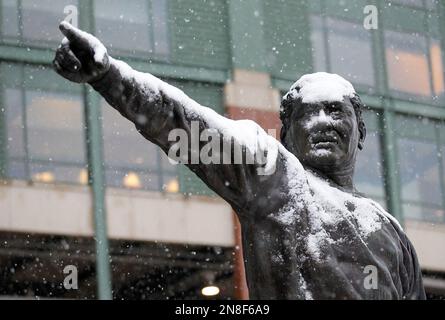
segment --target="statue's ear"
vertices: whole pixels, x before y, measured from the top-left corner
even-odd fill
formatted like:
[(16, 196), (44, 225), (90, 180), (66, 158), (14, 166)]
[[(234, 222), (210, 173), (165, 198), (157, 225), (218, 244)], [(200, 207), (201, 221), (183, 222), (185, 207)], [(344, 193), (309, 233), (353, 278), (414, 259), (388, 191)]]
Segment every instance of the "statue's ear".
[(366, 128), (365, 124), (362, 120), (360, 121), (359, 122), (358, 128), (359, 132), (359, 137), (358, 146), (359, 150), (363, 150), (364, 146), (364, 144), (366, 137)]

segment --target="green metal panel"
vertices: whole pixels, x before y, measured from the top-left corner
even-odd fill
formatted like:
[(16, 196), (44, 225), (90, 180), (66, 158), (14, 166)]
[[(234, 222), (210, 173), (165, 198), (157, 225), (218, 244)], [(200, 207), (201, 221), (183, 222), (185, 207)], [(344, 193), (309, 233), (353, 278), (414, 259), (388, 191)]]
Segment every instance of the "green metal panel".
[(310, 26), (308, 1), (283, 1), (263, 0), (264, 4), (264, 23), (266, 50), (264, 58), (270, 69), (272, 76), (295, 81), (298, 76), (312, 71), (312, 55), (310, 33)]
[(73, 94), (78, 94), (82, 93), (82, 87), (69, 81), (63, 81), (63, 79), (52, 70), (52, 68), (46, 65), (39, 65), (0, 61), (1, 84), (6, 87), (20, 89), (25, 88), (29, 90), (35, 90), (48, 91), (63, 92)]
[(363, 12), (365, 6), (370, 4), (370, 0), (356, 0), (352, 1), (336, 0), (323, 0), (325, 3), (325, 9), (327, 14), (341, 18), (345, 20), (349, 20), (362, 23), (365, 16)]
[[(440, 122), (436, 127), (436, 131), (437, 147), (439, 151), (438, 153), (439, 167), (439, 172), (441, 179), (439, 179), (441, 185), (442, 197), (442, 208), (445, 208), (445, 160), (444, 162), (445, 153), (444, 155), (445, 149), (445, 129), (444, 122)], [(445, 223), (445, 219), (441, 222)]]
[(365, 105), (373, 108), (374, 109), (381, 109), (382, 107), (382, 100), (381, 96), (369, 95), (365, 93), (361, 92), (358, 92), (362, 101)]
[[(439, 124), (438, 129), (438, 141), (440, 145), (444, 148), (445, 148), (445, 124), (442, 120)], [(445, 154), (444, 155), (445, 157)]]
[(6, 120), (6, 116), (5, 112), (6, 112), (5, 102), (3, 97), (4, 95), (4, 90), (2, 85), (1, 87), (2, 79), (2, 75), (0, 70), (0, 179), (6, 178), (7, 158), (7, 149), (6, 151), (7, 145)]
[(197, 101), (200, 105), (206, 106), (214, 110), (220, 114), (224, 113), (223, 100), (223, 86), (215, 84), (198, 82), (186, 81), (182, 81), (175, 79), (164, 79), (169, 83), (181, 89), (182, 90), (193, 99)]
[(179, 0), (175, 1), (168, 1), (169, 22), (169, 26), (171, 41), (171, 59), (173, 63), (206, 67), (216, 69), (228, 69), (230, 64), (229, 39), (228, 34), (227, 7), (225, 1), (203, 0)]
[(370, 111), (365, 111), (364, 109), (363, 116), (365, 122), (366, 128), (369, 131), (376, 131), (380, 132), (380, 126), (378, 113), (374, 110)]
[(98, 298), (102, 300), (108, 300), (112, 298), (111, 289), (111, 277), (109, 261), (110, 261), (108, 240), (106, 218), (105, 195), (105, 188), (103, 164), (102, 138), (100, 116), (101, 113), (99, 99), (98, 95), (90, 88), (85, 88), (85, 92), (86, 106), (85, 111), (87, 127), (87, 137), (89, 178), (92, 190), (93, 198), (94, 226), (95, 230), (96, 250), (96, 266), (97, 288)]
[(425, 11), (406, 7), (402, 6), (392, 5), (391, 6), (387, 5), (379, 11), (383, 19), (386, 28), (397, 31), (406, 32), (414, 32), (425, 33), (426, 31), (423, 23), (424, 19)]
[(263, 14), (262, 0), (252, 0), (246, 1), (232, 0), (228, 0), (230, 28), (230, 34), (232, 57), (232, 64), (233, 68), (254, 70), (259, 71), (267, 71), (267, 66), (264, 37)]
[(422, 103), (392, 99), (392, 103), (389, 109), (400, 113), (404, 113), (412, 115), (416, 115), (434, 118), (439, 119), (445, 119), (445, 110), (444, 106), (434, 105), (429, 105), (426, 103), (422, 104)]
[(13, 88), (21, 88), (23, 84), (22, 73), (23, 64), (15, 64), (4, 63), (2, 60), (0, 64), (1, 84), (3, 86)]
[[(96, 265), (97, 295), (100, 300), (112, 300), (112, 290), (110, 266), (110, 260), (106, 216), (105, 193), (105, 184), (103, 162), (104, 164), (102, 137), (101, 112), (99, 98), (98, 94), (94, 92), (92, 88), (83, 85), (85, 101), (85, 110), (86, 136), (88, 160), (89, 182), (91, 186), (93, 198), (94, 228), (94, 238), (96, 242)], [(80, 1), (79, 14), (79, 23), (80, 27), (88, 31), (94, 30), (93, 9), (91, 0)]]
[(440, 39), (441, 35), (441, 26), (439, 10), (435, 12), (431, 12), (426, 15), (425, 16), (427, 20), (429, 29), (428, 34), (429, 32), (430, 37), (437, 39)]
[(378, 8), (379, 16), (379, 28), (372, 33), (373, 57), (376, 68), (375, 73), (377, 86), (376, 91), (380, 96), (380, 101), (377, 100), (372, 106), (381, 108), (382, 116), (380, 118), (381, 143), (382, 148), (381, 152), (384, 166), (383, 171), (385, 182), (385, 189), (386, 203), (389, 213), (393, 215), (403, 225), (403, 214), (401, 206), (396, 148), (395, 149), (394, 115), (390, 108), (392, 106), (391, 101), (386, 98), (389, 91), (384, 40), (384, 29), (386, 26), (385, 21), (381, 18), (381, 14), (384, 9), (380, 0), (374, 0), (369, 4), (374, 5)]
[(308, 5), (309, 13), (311, 14), (315, 14), (320, 15), (322, 12), (322, 6), (321, 2), (325, 0), (313, 0), (308, 2), (309, 6)]
[(24, 84), (27, 89), (36, 90), (52, 91), (63, 92), (73, 94), (80, 94), (82, 91), (82, 87), (60, 77), (57, 73), (53, 71), (51, 67), (47, 65), (24, 65)]
[[(143, 57), (133, 58), (124, 58), (123, 60), (130, 64), (135, 69), (145, 72), (149, 72), (160, 77), (166, 77), (209, 82), (221, 83), (225, 83), (229, 77), (229, 70), (219, 70), (207, 68), (174, 64), (147, 62), (147, 58)], [(29, 49), (22, 47), (9, 46), (5, 45), (0, 45), (0, 61), (22, 62), (50, 66), (54, 55), (54, 50), (35, 48)]]
[(381, 13), (382, 9), (379, 0), (373, 0), (368, 4), (377, 6), (379, 15), (378, 24), (379, 29), (375, 30), (371, 33), (372, 39), (373, 63), (375, 70), (374, 69), (375, 77), (375, 83), (376, 85), (375, 90), (378, 95), (383, 95), (387, 93), (388, 87), (385, 50), (384, 43), (383, 39), (384, 39), (383, 31), (384, 27), (384, 22), (381, 18)]
[(276, 77), (272, 77), (272, 85), (276, 88), (285, 93), (286, 92), (290, 89), (291, 85), (295, 82), (295, 78), (294, 80), (278, 78)]
[(179, 173), (180, 192), (185, 195), (189, 196), (190, 195), (215, 196), (216, 194), (210, 189), (189, 169), (185, 165), (180, 165), (178, 173)]
[(126, 62), (133, 68), (142, 72), (148, 72), (156, 76), (164, 78), (174, 78), (184, 80), (190, 80), (202, 82), (219, 83), (225, 83), (229, 78), (229, 70), (221, 70), (189, 66), (174, 64), (169, 64), (149, 63), (136, 59), (122, 59)]
[[(439, 17), (439, 25), (440, 35), (438, 38), (440, 42), (442, 58), (442, 66), (445, 66), (445, 4), (443, 1), (439, 1), (438, 6), (438, 10), (437, 10)], [(443, 69), (443, 74), (445, 79), (445, 69)]]
[[(396, 115), (395, 118), (394, 129), (397, 137), (402, 137), (416, 139), (424, 140), (435, 141), (437, 137), (436, 129), (434, 125), (431, 121), (423, 122), (421, 117), (412, 117), (404, 115)], [(422, 118), (426, 120), (428, 118)]]
[(3, 0), (0, 0), (0, 38), (3, 38), (2, 26), (3, 22)]
[(384, 110), (382, 121), (383, 135), (383, 140), (382, 142), (383, 150), (385, 185), (388, 210), (402, 225), (404, 221), (401, 207), (401, 203), (399, 179), (399, 175), (397, 163), (396, 142), (394, 124), (394, 114), (388, 110)]
[[(6, 117), (5, 113), (6, 111), (5, 104), (3, 96), (4, 96), (4, 90), (2, 85), (3, 83), (2, 71), (0, 68), (0, 179), (6, 178), (7, 158), (7, 151), (6, 149), (7, 145), (6, 138), (7, 140), (6, 125)], [(0, 0), (0, 38), (2, 35), (1, 28), (3, 16), (2, 7), (2, 0)]]
[(54, 50), (49, 49), (35, 48), (28, 48), (19, 46), (5, 45), (0, 45), (0, 60), (21, 61), (30, 63), (43, 64), (49, 64), (52, 60), (54, 56)]

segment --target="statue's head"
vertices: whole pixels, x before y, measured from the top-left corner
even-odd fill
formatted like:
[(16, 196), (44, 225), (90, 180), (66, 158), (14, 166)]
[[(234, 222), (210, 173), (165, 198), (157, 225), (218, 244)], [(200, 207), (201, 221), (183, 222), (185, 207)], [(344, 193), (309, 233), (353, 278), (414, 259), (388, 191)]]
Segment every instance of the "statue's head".
[(283, 98), (281, 106), (280, 117), (282, 122), (281, 139), (283, 145), (299, 159), (304, 165), (323, 172), (333, 172), (341, 170), (349, 170), (353, 173), (358, 149), (362, 149), (366, 135), (366, 128), (362, 116), (363, 105), (359, 97), (356, 93), (351, 83), (338, 75), (320, 72), (305, 75), (292, 85), (289, 91)]

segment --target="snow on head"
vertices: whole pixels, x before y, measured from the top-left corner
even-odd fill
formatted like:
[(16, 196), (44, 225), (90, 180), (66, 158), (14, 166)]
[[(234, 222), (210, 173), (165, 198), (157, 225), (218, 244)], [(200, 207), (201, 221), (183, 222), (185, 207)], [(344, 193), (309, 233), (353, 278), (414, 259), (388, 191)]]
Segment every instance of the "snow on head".
[(355, 94), (355, 90), (351, 83), (340, 76), (336, 74), (332, 74), (324, 72), (317, 72), (319, 73), (306, 74), (293, 84), (285, 97), (290, 96), (295, 99), (301, 98), (303, 103), (314, 103), (326, 101), (331, 102), (342, 102), (345, 96), (352, 98)]

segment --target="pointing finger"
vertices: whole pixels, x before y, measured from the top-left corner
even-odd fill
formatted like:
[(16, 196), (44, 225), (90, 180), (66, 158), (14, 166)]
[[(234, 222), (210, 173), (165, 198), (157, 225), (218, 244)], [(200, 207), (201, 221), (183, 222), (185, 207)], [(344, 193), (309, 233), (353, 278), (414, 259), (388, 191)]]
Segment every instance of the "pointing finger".
[(59, 26), (59, 28), (64, 35), (69, 41), (76, 42), (82, 42), (86, 40), (85, 37), (84, 32), (73, 26), (69, 23), (65, 21), (62, 21)]
[(69, 41), (72, 44), (77, 48), (90, 49), (94, 52), (94, 61), (100, 65), (105, 63), (106, 61), (107, 50), (103, 45), (97, 38), (92, 35), (73, 26), (69, 23), (65, 21), (62, 21), (59, 26), (61, 31)]

